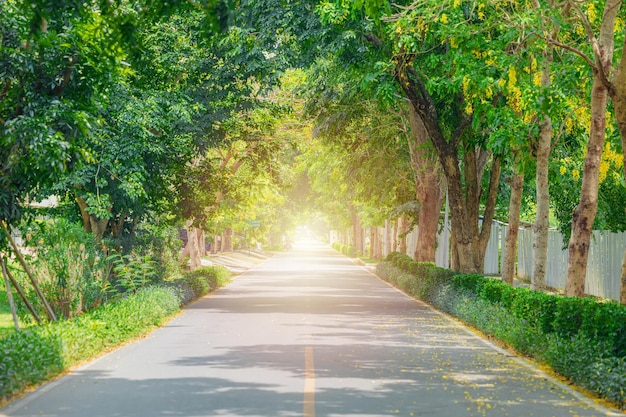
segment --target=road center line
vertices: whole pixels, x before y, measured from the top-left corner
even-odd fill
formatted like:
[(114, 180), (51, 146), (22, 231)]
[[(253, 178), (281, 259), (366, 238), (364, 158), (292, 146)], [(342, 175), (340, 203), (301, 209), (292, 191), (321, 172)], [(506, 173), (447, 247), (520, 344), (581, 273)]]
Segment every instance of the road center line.
[(304, 392), (303, 413), (303, 417), (315, 417), (315, 374), (314, 359), (313, 348), (310, 346), (305, 346), (305, 375)]

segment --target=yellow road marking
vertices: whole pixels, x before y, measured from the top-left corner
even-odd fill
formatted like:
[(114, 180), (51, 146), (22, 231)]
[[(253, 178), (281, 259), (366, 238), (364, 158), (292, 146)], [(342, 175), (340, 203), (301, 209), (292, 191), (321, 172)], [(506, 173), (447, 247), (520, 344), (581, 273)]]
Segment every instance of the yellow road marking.
[(305, 375), (304, 394), (303, 413), (303, 417), (315, 417), (315, 373), (313, 348), (308, 345), (305, 349)]

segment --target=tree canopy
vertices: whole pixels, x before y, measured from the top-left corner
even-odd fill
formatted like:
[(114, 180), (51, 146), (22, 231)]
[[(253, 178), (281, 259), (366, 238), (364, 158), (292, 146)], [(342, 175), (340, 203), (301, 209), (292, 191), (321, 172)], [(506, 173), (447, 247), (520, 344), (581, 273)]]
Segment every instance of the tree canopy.
[[(379, 226), (407, 211), (422, 230), (436, 231), (442, 199), (447, 189), (453, 232), (453, 269), (480, 273), (490, 229), (478, 225), (509, 211), (509, 186), (503, 180), (524, 173), (526, 180), (522, 212), (551, 210), (553, 224), (572, 236), (573, 246), (585, 244), (584, 222), (610, 230), (625, 229), (623, 152), (621, 92), (625, 12), (617, 0), (564, 1), (425, 0), (416, 2), (350, 1), (287, 2), (274, 0), (205, 2), (49, 1), (22, 2), (7, 0), (0, 2), (0, 221), (16, 225), (31, 200), (55, 193), (76, 206), (77, 219), (99, 238), (132, 232), (145, 219), (166, 219), (174, 225), (188, 224), (216, 235), (246, 220), (304, 210), (301, 203), (307, 200), (339, 227)], [(547, 223), (536, 222), (536, 232), (547, 229)], [(547, 188), (561, 191), (547, 199)], [(292, 203), (288, 197), (310, 192)], [(604, 106), (596, 94), (605, 91)], [(423, 252), (426, 261), (435, 255)]]

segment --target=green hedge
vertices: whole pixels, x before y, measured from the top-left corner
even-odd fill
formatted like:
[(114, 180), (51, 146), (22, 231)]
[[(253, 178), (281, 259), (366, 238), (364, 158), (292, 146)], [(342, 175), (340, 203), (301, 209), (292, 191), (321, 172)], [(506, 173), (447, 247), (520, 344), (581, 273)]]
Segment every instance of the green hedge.
[(42, 382), (58, 374), (80, 362), (147, 332), (159, 325), (179, 310), (179, 299), (172, 289), (160, 287), (148, 287), (136, 293), (71, 320), (56, 322), (15, 333), (0, 340), (0, 400), (4, 400), (28, 386)]
[(584, 387), (593, 391), (623, 408), (626, 403), (626, 306), (613, 302), (599, 302), (592, 298), (565, 297), (509, 286), (496, 279), (474, 274), (460, 275), (427, 263), (417, 263), (404, 254), (392, 253), (377, 268), (378, 275), (404, 291), (458, 317), (511, 346), (522, 353), (533, 356), (549, 365), (558, 372)]
[(232, 273), (226, 268), (222, 266), (205, 266), (186, 273), (178, 278), (167, 281), (165, 284), (176, 289), (179, 297), (181, 306), (187, 304), (193, 300), (200, 297), (225, 285), (231, 281), (232, 277)]
[(340, 242), (334, 242), (332, 245), (333, 249), (334, 249), (338, 252), (346, 256), (353, 258), (355, 258), (359, 256), (359, 254), (355, 246), (341, 244)]

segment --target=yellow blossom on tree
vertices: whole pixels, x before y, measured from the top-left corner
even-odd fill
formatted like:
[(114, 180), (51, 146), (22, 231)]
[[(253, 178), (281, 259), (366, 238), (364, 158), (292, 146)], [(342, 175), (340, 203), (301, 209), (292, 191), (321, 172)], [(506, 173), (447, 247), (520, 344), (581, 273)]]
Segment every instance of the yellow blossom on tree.
[(491, 99), (493, 96), (493, 92), (491, 87), (489, 85), (485, 90), (485, 95), (487, 99)]
[(484, 9), (485, 5), (481, 3), (481, 4), (478, 5), (478, 9), (477, 14), (479, 20), (485, 20), (485, 16)]
[(566, 167), (562, 165), (560, 167), (560, 173), (561, 175), (565, 175), (567, 171)]
[(517, 84), (517, 74), (515, 68), (511, 66), (508, 73), (508, 82), (507, 87), (508, 93), (507, 98), (507, 102), (512, 110), (518, 113), (522, 112), (521, 111), (521, 91)]
[(597, 14), (595, 8), (595, 6), (593, 2), (588, 2), (587, 9), (587, 14), (589, 21), (593, 23), (596, 19), (597, 18)]
[(624, 21), (622, 18), (618, 17), (617, 16), (615, 23), (615, 34), (622, 33), (624, 29)]
[(576, 34), (582, 37), (586, 36), (584, 27), (580, 24), (576, 24), (575, 26), (575, 30)]
[(466, 74), (463, 78), (462, 83), (462, 89), (464, 96), (468, 96), (469, 94), (469, 85), (471, 80), (470, 76)]
[(610, 168), (610, 163), (606, 160), (603, 158), (600, 163), (599, 170), (599, 183), (603, 183), (607, 176), (608, 172)]
[(440, 17), (439, 21), (444, 24), (447, 24), (448, 23), (448, 19), (446, 14), (444, 12)]

